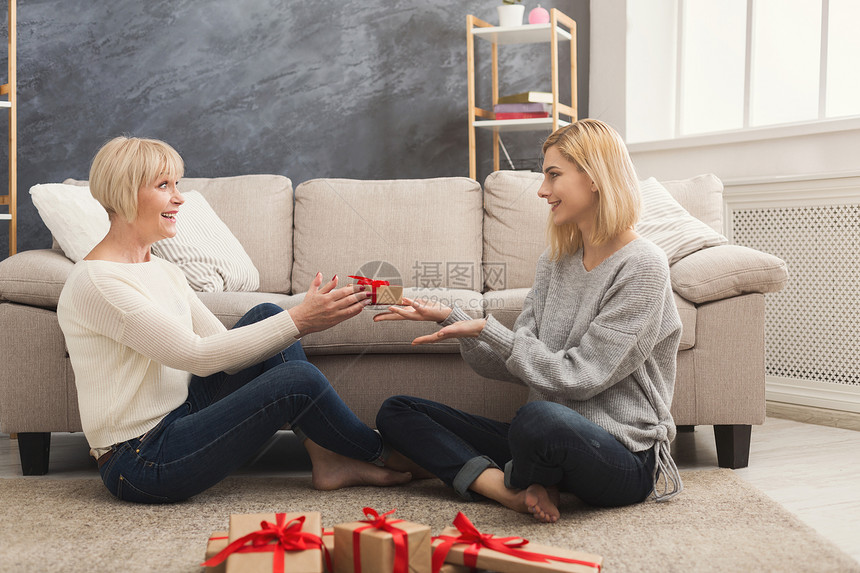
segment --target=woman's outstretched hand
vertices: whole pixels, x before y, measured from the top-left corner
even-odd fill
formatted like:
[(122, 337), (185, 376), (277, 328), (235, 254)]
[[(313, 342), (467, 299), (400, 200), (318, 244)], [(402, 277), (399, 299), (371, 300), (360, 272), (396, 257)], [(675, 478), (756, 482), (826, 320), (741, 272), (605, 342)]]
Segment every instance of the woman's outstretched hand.
[(303, 302), (288, 310), (301, 336), (311, 333), (324, 330), (359, 314), (370, 301), (363, 285), (351, 285), (337, 289), (338, 277), (336, 276), (323, 286), (321, 273), (317, 273), (308, 290)]
[(452, 311), (452, 309), (437, 302), (433, 302), (425, 300), (416, 300), (402, 297), (403, 306), (390, 306), (387, 311), (373, 316), (373, 321), (400, 320), (429, 321), (441, 322), (446, 319)]
[(459, 321), (445, 327), (433, 334), (419, 337), (412, 341), (413, 345), (432, 343), (453, 338), (471, 338), (478, 337), (486, 324), (486, 319), (471, 319), (473, 320)]
[[(390, 306), (386, 312), (374, 316), (373, 321), (400, 320), (431, 321), (441, 322), (448, 318), (453, 309), (439, 303), (425, 300), (415, 300), (402, 297), (403, 306)], [(480, 334), (487, 322), (484, 318), (464, 321), (459, 321), (445, 327), (433, 334), (419, 337), (413, 340), (413, 345), (437, 342), (443, 340), (453, 338), (476, 337)]]

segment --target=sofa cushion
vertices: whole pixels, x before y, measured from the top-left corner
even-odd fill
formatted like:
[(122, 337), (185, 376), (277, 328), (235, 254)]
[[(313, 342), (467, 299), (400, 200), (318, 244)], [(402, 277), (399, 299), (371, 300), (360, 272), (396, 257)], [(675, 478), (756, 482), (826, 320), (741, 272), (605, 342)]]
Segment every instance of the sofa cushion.
[(536, 196), (544, 178), (541, 173), (510, 171), (496, 171), (487, 177), (484, 184), (483, 263), (486, 290), (529, 288), (533, 283), (537, 260), (547, 247), (547, 227), (550, 210), (548, 203)]
[[(459, 343), (455, 340), (448, 340), (432, 344), (412, 345), (411, 341), (416, 337), (431, 334), (440, 329), (436, 323), (403, 320), (373, 323), (372, 319), (374, 315), (384, 312), (384, 308), (376, 309), (367, 308), (359, 315), (324, 331), (312, 333), (302, 338), (302, 343), (308, 355), (331, 354), (426, 353), (459, 353)], [(479, 292), (457, 289), (439, 289), (405, 288), (404, 297), (415, 299), (427, 298), (449, 306), (455, 304), (461, 307), (471, 316), (478, 318), (482, 317), (482, 296)], [(296, 304), (306, 295), (295, 295)]]
[(719, 178), (712, 174), (704, 174), (692, 178), (681, 180), (669, 180), (660, 182), (679, 203), (692, 215), (719, 233), (723, 233), (723, 185)]
[(51, 232), (55, 240), (66, 256), (74, 262), (82, 260), (106, 235), (110, 226), (107, 212), (91, 194), (88, 186), (58, 184), (39, 184), (30, 188), (30, 196), (43, 222)]
[[(259, 272), (259, 290), (263, 292), (288, 293), (290, 288), (290, 273), (292, 265), (292, 228), (293, 202), (292, 183), (288, 178), (278, 175), (244, 175), (232, 177), (210, 178), (182, 178), (179, 185), (181, 191), (195, 190), (201, 193), (217, 215), (238, 240)], [(87, 186), (87, 181), (67, 179), (64, 184)]]
[(640, 188), (642, 199), (642, 209), (640, 220), (635, 226), (636, 232), (657, 244), (666, 254), (670, 265), (691, 253), (707, 247), (725, 244), (729, 241), (721, 234), (687, 212), (656, 179), (650, 178), (640, 183)]
[(210, 178), (185, 178), (180, 181), (180, 190), (198, 190), (242, 245), (259, 273), (259, 288), (260, 292), (289, 293), (293, 250), (292, 237), (293, 195), (292, 182), (286, 177), (279, 175), (245, 175), (232, 177)]
[(176, 235), (159, 241), (152, 245), (153, 254), (176, 264), (184, 273), (189, 284), (194, 290), (206, 292), (237, 291), (256, 291), (259, 287), (259, 273), (240, 243), (214, 211), (203, 196), (198, 191), (183, 191), (185, 201), (176, 220)]
[[(508, 328), (513, 328), (516, 319), (522, 311), (523, 303), (530, 289), (524, 288), (499, 291), (485, 292), (483, 305), (487, 315), (492, 315), (501, 323)], [(682, 324), (682, 335), (679, 350), (686, 350), (695, 346), (696, 320), (697, 306), (673, 293), (676, 304)]]
[(398, 274), (404, 286), (454, 288), (481, 291), (482, 201), (480, 184), (468, 178), (437, 178), (420, 180), (363, 181), (340, 179), (317, 179), (301, 183), (295, 190), (293, 292), (298, 294), (306, 291), (317, 272), (322, 272), (326, 281), (337, 273), (343, 285), (350, 275), (364, 274), (368, 276), (380, 268), (394, 285)]
[(0, 261), (0, 300), (51, 309), (56, 309), (58, 300), (63, 287), (74, 265), (61, 251), (44, 249), (24, 251)]
[(701, 250), (691, 254), (672, 265), (670, 270), (673, 289), (684, 298), (695, 303), (703, 303), (748, 293), (764, 293), (780, 291), (788, 280), (787, 264), (776, 256), (739, 245), (723, 245)]

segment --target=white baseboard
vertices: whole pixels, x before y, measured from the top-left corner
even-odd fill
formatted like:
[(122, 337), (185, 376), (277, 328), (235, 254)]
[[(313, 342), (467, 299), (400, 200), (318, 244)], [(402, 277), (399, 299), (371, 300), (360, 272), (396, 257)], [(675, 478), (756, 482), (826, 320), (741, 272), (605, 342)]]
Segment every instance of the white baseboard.
[(826, 383), (795, 379), (766, 376), (766, 397), (768, 401), (817, 407), (841, 411), (860, 413), (860, 387), (852, 385), (846, 385)]

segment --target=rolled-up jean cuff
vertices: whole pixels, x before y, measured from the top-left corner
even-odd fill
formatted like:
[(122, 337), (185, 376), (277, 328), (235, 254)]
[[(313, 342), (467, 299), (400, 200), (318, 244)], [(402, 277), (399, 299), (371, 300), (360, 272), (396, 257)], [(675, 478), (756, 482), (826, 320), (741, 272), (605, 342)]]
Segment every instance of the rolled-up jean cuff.
[(383, 467), (389, 458), (391, 454), (391, 449), (389, 445), (383, 440), (382, 444), (383, 446), (382, 451), (379, 457), (375, 460), (371, 462), (375, 465)]
[(468, 501), (474, 501), (477, 497), (468, 489), (471, 485), (486, 469), (491, 468), (500, 469), (498, 465), (489, 458), (485, 456), (479, 456), (471, 459), (464, 464), (455, 477), (452, 484), (455, 491)]
[(513, 460), (509, 460), (505, 465), (504, 472), (504, 485), (509, 489), (521, 489), (515, 487), (511, 485), (511, 481), (512, 467)]

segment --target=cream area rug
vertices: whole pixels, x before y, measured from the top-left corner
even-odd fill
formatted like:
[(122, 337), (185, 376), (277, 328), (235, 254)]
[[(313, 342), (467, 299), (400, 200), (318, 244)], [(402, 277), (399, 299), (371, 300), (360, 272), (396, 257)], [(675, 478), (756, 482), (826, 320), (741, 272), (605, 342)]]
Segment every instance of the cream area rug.
[(562, 518), (557, 524), (541, 524), (490, 502), (465, 503), (437, 480), (422, 480), (397, 488), (353, 488), (332, 492), (316, 492), (307, 477), (233, 477), (185, 503), (161, 506), (134, 505), (113, 499), (98, 479), (0, 479), (0, 570), (6, 573), (52, 571), (75, 572), (200, 572), (207, 539), (212, 531), (227, 529), (229, 514), (286, 511), (321, 511), (324, 527), (364, 518), (362, 508), (369, 505), (381, 513), (396, 508), (394, 517), (428, 524), (436, 536), (462, 510), (481, 531), (506, 536), (521, 536), (537, 543), (555, 545), (603, 555), (605, 573), (635, 572), (784, 571), (860, 571), (860, 564), (729, 470), (684, 471), (685, 492), (667, 503), (648, 502), (616, 510), (587, 508), (572, 497), (562, 496)]

